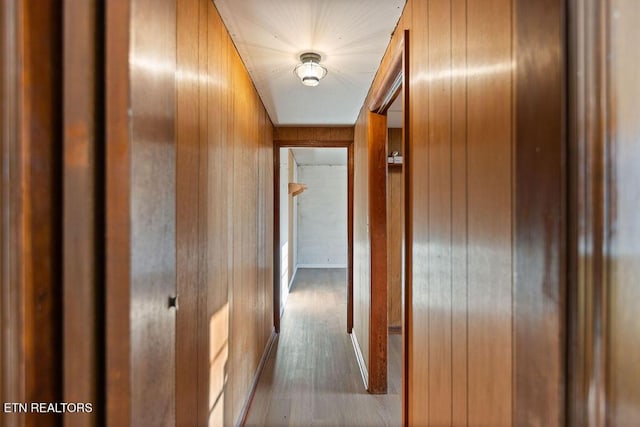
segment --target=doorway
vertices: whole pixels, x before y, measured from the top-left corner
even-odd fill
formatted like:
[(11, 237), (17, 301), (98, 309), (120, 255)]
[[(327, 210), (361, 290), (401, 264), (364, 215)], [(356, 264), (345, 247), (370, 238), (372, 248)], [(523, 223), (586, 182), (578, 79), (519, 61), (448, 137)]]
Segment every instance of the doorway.
[[(346, 272), (347, 302), (346, 307), (347, 323), (347, 332), (350, 333), (353, 326), (353, 175), (354, 167), (353, 138), (353, 127), (288, 127), (274, 129), (274, 200), (278, 201), (274, 206), (274, 266), (273, 319), (275, 332), (280, 332), (280, 321), (288, 295), (289, 286), (294, 278), (296, 267), (300, 265), (296, 245), (288, 244), (297, 240), (297, 206), (293, 201), (284, 203), (282, 196), (285, 190), (289, 194), (290, 183), (292, 198), (295, 192), (304, 191), (303, 183), (291, 182), (288, 178), (297, 179), (297, 163), (293, 150), (308, 149), (341, 149), (346, 152), (346, 190), (347, 194), (346, 243)], [(291, 161), (293, 167), (283, 175), (284, 156), (287, 164)], [(288, 218), (290, 209), (295, 221), (281, 221), (286, 212)], [(285, 235), (287, 244), (283, 245)], [(286, 186), (282, 181), (287, 178)], [(282, 230), (286, 226), (287, 230)]]
[(348, 148), (332, 147), (317, 148), (305, 147), (279, 147), (279, 236), (277, 236), (280, 255), (279, 291), (280, 295), (279, 316), (283, 315), (289, 294), (299, 269), (335, 269), (344, 271), (344, 283), (348, 283), (347, 271), (348, 263)]

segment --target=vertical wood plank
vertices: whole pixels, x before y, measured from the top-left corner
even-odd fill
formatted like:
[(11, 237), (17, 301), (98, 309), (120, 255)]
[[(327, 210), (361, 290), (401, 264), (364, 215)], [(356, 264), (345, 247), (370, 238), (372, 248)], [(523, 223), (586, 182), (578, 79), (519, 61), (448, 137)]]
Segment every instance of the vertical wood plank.
[(428, 79), (429, 83), (428, 118), (429, 122), (427, 171), (428, 175), (428, 207), (429, 211), (428, 238), (429, 243), (427, 280), (429, 289), (428, 353), (429, 363), (428, 379), (429, 421), (430, 425), (451, 425), (452, 407), (451, 324), (451, 178), (451, 79), (449, 71), (451, 67), (451, 2), (447, 0), (433, 0), (429, 2), (428, 19)]
[(210, 248), (208, 231), (209, 227), (209, 207), (207, 202), (209, 195), (209, 156), (208, 137), (210, 116), (209, 111), (209, 87), (211, 80), (209, 72), (209, 51), (208, 40), (209, 33), (216, 30), (208, 26), (208, 11), (211, 7), (211, 3), (199, 1), (198, 6), (198, 45), (199, 121), (199, 143), (198, 152), (199, 158), (198, 173), (198, 238), (197, 243), (198, 253), (197, 302), (196, 359), (195, 363), (197, 376), (197, 410), (194, 415), (196, 424), (205, 424), (209, 415), (209, 370), (210, 366), (208, 334), (210, 322), (208, 313), (209, 299), (208, 285), (209, 271), (208, 261)]
[(129, 132), (129, 37), (130, 2), (126, 0), (115, 0), (105, 3), (106, 13), (105, 95), (106, 99), (105, 116), (106, 156), (106, 210), (105, 217), (106, 239), (106, 275), (105, 279), (106, 311), (106, 417), (105, 424), (110, 427), (130, 426), (131, 422), (131, 391), (130, 384), (131, 376), (130, 357), (131, 343), (129, 339), (131, 331), (130, 316), (131, 222), (130, 216), (131, 208), (130, 188), (131, 184), (131, 143)]
[(467, 51), (466, 44), (467, 32), (466, 21), (467, 13), (465, 0), (452, 0), (451, 20), (451, 65), (452, 69), (464, 71), (452, 76), (451, 86), (452, 120), (451, 184), (452, 234), (451, 240), (452, 246), (452, 386), (452, 425), (467, 425), (467, 363), (469, 350), (467, 346), (467, 314), (468, 306), (467, 295), (468, 291), (467, 284), (468, 273), (467, 266), (467, 221), (469, 213), (467, 203), (467, 100), (466, 96), (467, 86), (466, 59)]
[[(565, 97), (564, 43), (565, 39), (563, 1), (549, 0), (536, 2), (518, 1), (514, 2), (514, 60), (517, 71), (514, 75), (514, 135), (515, 139), (514, 168), (514, 270), (513, 274), (514, 322), (514, 359), (513, 425), (564, 425), (565, 342), (566, 231), (565, 220), (566, 216)], [(546, 61), (531, 60), (544, 50)]]
[(103, 417), (102, 397), (99, 393), (103, 387), (102, 338), (102, 303), (103, 293), (102, 247), (100, 237), (103, 231), (102, 164), (103, 147), (101, 94), (98, 90), (102, 83), (102, 40), (97, 36), (103, 17), (101, 8), (96, 2), (68, 0), (64, 2), (64, 132), (63, 251), (64, 265), (63, 290), (64, 312), (64, 402), (92, 402), (96, 409), (92, 412), (65, 417), (65, 426), (93, 424)]
[(428, 203), (428, 158), (427, 147), (429, 127), (428, 118), (428, 84), (425, 75), (428, 71), (428, 1), (412, 1), (412, 25), (410, 51), (411, 64), (409, 90), (411, 95), (410, 100), (410, 179), (413, 184), (411, 196), (412, 210), (410, 214), (413, 219), (412, 227), (411, 274), (412, 297), (411, 308), (412, 315), (410, 328), (412, 332), (410, 347), (409, 363), (411, 371), (409, 375), (409, 406), (408, 421), (409, 425), (429, 425), (428, 382), (429, 361), (428, 352), (429, 293), (427, 281), (428, 271), (427, 259), (429, 214)]
[(198, 407), (198, 306), (200, 302), (198, 274), (202, 267), (199, 262), (199, 220), (198, 209), (202, 195), (200, 189), (200, 137), (199, 133), (200, 119), (199, 54), (199, 0), (179, 0), (176, 5), (176, 119), (176, 284), (180, 307), (176, 314), (176, 423), (180, 425), (190, 425), (197, 424)]
[(130, 127), (131, 137), (131, 309), (131, 423), (138, 425), (175, 425), (175, 309), (169, 309), (168, 298), (176, 294), (176, 154), (175, 129), (176, 5), (172, 0), (135, 0), (131, 5), (130, 91), (131, 107)]
[(468, 423), (500, 426), (511, 424), (512, 374), (512, 302), (511, 298), (512, 286), (511, 229), (512, 225), (511, 130), (511, 76), (512, 71), (511, 46), (511, 2), (507, 0), (494, 0), (487, 2), (468, 2), (467, 17), (467, 84), (468, 114), (467, 118), (468, 146), (468, 207), (470, 214), (468, 218), (469, 270), (468, 344), (471, 351), (468, 363), (468, 412)]

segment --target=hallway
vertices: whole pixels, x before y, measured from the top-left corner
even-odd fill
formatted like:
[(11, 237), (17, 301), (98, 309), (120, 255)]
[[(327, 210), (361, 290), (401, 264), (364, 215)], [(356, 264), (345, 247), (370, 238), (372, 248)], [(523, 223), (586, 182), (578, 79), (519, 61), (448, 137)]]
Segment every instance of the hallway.
[(355, 359), (351, 342), (346, 330), (346, 271), (342, 269), (298, 269), (281, 323), (281, 332), (272, 349), (258, 385), (246, 422), (246, 426), (398, 426), (401, 421), (401, 335), (391, 335), (389, 342), (389, 393), (385, 395), (369, 395), (364, 389), (361, 375)]

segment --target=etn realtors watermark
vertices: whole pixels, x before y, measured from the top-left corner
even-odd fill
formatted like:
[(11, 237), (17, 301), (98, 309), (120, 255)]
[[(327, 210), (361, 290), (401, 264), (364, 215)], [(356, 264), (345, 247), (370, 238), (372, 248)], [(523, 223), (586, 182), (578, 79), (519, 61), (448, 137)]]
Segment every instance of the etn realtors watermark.
[(49, 413), (90, 413), (93, 411), (93, 407), (92, 403), (84, 402), (13, 402), (3, 402), (3, 413), (40, 413), (44, 414)]

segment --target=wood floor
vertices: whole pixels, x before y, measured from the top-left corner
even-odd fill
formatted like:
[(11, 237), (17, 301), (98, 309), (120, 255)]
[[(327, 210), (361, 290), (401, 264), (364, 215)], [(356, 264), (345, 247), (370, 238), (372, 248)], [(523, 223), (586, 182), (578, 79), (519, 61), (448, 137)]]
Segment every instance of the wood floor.
[(369, 426), (401, 426), (401, 335), (391, 335), (389, 342), (389, 393), (385, 395), (370, 395), (365, 390), (349, 336), (346, 332), (346, 271), (342, 269), (300, 269), (297, 273), (281, 323), (281, 332), (272, 350), (260, 380), (245, 425), (250, 426)]

